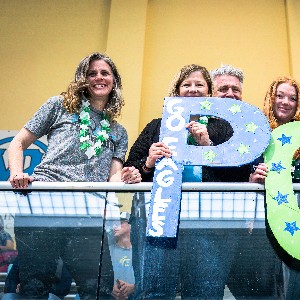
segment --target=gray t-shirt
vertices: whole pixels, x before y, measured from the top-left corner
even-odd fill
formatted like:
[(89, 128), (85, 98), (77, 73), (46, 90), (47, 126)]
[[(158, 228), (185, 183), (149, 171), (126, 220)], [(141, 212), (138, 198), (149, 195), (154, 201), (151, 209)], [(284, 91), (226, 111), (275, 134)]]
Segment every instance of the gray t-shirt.
[[(77, 114), (71, 114), (67, 112), (63, 106), (63, 96), (54, 96), (47, 101), (24, 126), (38, 138), (47, 135), (48, 143), (48, 148), (42, 159), (41, 163), (35, 167), (33, 175), (34, 179), (38, 181), (78, 181), (103, 182), (107, 181), (112, 158), (119, 158), (123, 163), (128, 145), (128, 137), (125, 128), (116, 122), (111, 122), (110, 126), (111, 132), (109, 133), (110, 137), (103, 147), (103, 152), (98, 156), (94, 156), (88, 159), (84, 152), (80, 150), (80, 140), (79, 135), (80, 125)], [(90, 107), (91, 133), (97, 128), (101, 128), (102, 112)]]

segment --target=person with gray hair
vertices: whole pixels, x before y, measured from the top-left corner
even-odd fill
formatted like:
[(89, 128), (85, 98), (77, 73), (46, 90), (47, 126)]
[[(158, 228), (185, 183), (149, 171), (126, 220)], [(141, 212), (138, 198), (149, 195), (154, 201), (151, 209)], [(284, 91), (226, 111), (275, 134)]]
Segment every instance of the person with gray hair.
[[(239, 232), (236, 235), (238, 244), (231, 248), (235, 253), (230, 269), (226, 283), (235, 299), (242, 299), (246, 297), (249, 299), (255, 299), (267, 297), (271, 297), (276, 294), (276, 285), (281, 286), (281, 281), (275, 282), (274, 277), (279, 278), (277, 267), (280, 263), (271, 246), (265, 233), (254, 228), (254, 234), (244, 235)], [(221, 98), (230, 98), (242, 101), (242, 91), (244, 79), (244, 74), (242, 70), (231, 65), (227, 64), (211, 71), (210, 72), (213, 84), (213, 96)]]
[(223, 65), (219, 68), (215, 69), (210, 72), (213, 83), (213, 96), (223, 98), (230, 98), (238, 100), (242, 100), (242, 88), (244, 77), (243, 70), (236, 68), (231, 65)]

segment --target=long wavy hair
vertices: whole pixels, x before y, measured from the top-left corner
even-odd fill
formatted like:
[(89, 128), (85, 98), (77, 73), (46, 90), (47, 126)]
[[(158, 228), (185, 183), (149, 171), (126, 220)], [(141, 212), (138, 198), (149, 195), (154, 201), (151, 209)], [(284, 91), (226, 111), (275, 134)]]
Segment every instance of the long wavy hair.
[[(281, 76), (272, 82), (267, 92), (264, 100), (264, 104), (263, 111), (267, 118), (269, 122), (270, 126), (272, 130), (276, 128), (280, 125), (274, 114), (273, 106), (274, 106), (276, 95), (278, 85), (282, 83), (287, 83), (295, 87), (297, 95), (297, 108), (296, 112), (291, 121), (299, 121), (300, 119), (300, 101), (299, 103), (300, 95), (300, 85), (293, 79), (289, 77), (285, 76)], [(298, 149), (297, 149), (293, 157), (294, 160), (300, 158), (300, 148)]]
[(183, 67), (181, 69), (175, 76), (173, 80), (169, 89), (168, 95), (171, 97), (178, 97), (179, 95), (179, 89), (182, 82), (192, 73), (196, 71), (200, 71), (204, 78), (208, 86), (208, 96), (212, 96), (212, 81), (210, 75), (208, 71), (205, 67), (198, 65), (194, 64), (190, 64)]
[(120, 116), (122, 107), (124, 106), (124, 100), (122, 94), (122, 84), (120, 75), (112, 59), (104, 54), (95, 52), (81, 60), (76, 70), (75, 74), (75, 78), (68, 86), (67, 90), (60, 94), (64, 97), (63, 104), (66, 110), (70, 113), (79, 113), (82, 101), (83, 94), (88, 100), (90, 98), (90, 94), (88, 88), (89, 84), (86, 79), (87, 75), (87, 72), (92, 61), (98, 60), (102, 60), (106, 62), (110, 67), (112, 71), (114, 83), (114, 87), (109, 95), (107, 103), (104, 109), (104, 111), (109, 117), (112, 121), (119, 116)]
[(300, 95), (300, 87), (298, 83), (293, 79), (289, 77), (283, 76), (281, 76), (272, 82), (265, 96), (264, 103), (263, 111), (267, 118), (269, 122), (270, 126), (272, 130), (278, 127), (279, 123), (274, 114), (273, 108), (275, 101), (277, 89), (278, 85), (282, 83), (287, 83), (292, 86), (294, 86), (296, 90), (298, 103), (297, 105), (297, 109), (295, 114), (291, 121), (296, 121), (300, 120), (300, 101), (299, 103)]

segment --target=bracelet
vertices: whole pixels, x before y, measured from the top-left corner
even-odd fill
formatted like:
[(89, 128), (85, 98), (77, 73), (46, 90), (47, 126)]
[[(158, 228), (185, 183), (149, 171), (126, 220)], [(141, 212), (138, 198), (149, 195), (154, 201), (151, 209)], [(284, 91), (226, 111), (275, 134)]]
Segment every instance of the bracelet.
[(146, 162), (145, 162), (142, 167), (142, 170), (147, 173), (150, 172), (155, 168), (151, 167), (153, 168), (150, 168), (146, 166)]

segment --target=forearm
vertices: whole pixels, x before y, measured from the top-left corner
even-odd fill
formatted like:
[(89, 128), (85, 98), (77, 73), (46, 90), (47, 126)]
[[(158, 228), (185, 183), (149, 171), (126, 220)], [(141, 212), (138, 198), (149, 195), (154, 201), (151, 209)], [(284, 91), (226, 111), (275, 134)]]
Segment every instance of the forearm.
[(23, 152), (24, 150), (22, 145), (20, 141), (18, 140), (13, 140), (10, 145), (8, 149), (8, 160), (10, 172), (12, 174), (22, 173), (23, 171)]
[[(139, 170), (140, 173), (142, 177), (142, 181), (152, 181), (154, 172), (154, 169), (151, 169), (151, 171), (148, 171), (143, 168), (146, 162), (149, 153), (149, 149), (151, 145), (147, 147), (135, 147), (135, 144), (131, 149), (129, 156), (127, 160), (124, 164), (124, 166), (132, 166)], [(150, 167), (149, 164), (148, 167)]]
[(23, 173), (23, 151), (27, 149), (37, 138), (33, 133), (28, 130), (24, 128), (23, 127), (20, 131), (14, 138), (10, 144), (8, 150), (8, 163), (11, 175), (21, 173)]
[(116, 173), (115, 173), (111, 175), (110, 176), (108, 181), (111, 182), (121, 182), (121, 171)]
[(116, 159), (118, 158), (113, 158), (111, 163), (108, 180), (110, 182), (121, 182), (121, 176), (123, 165), (121, 161), (122, 160)]

